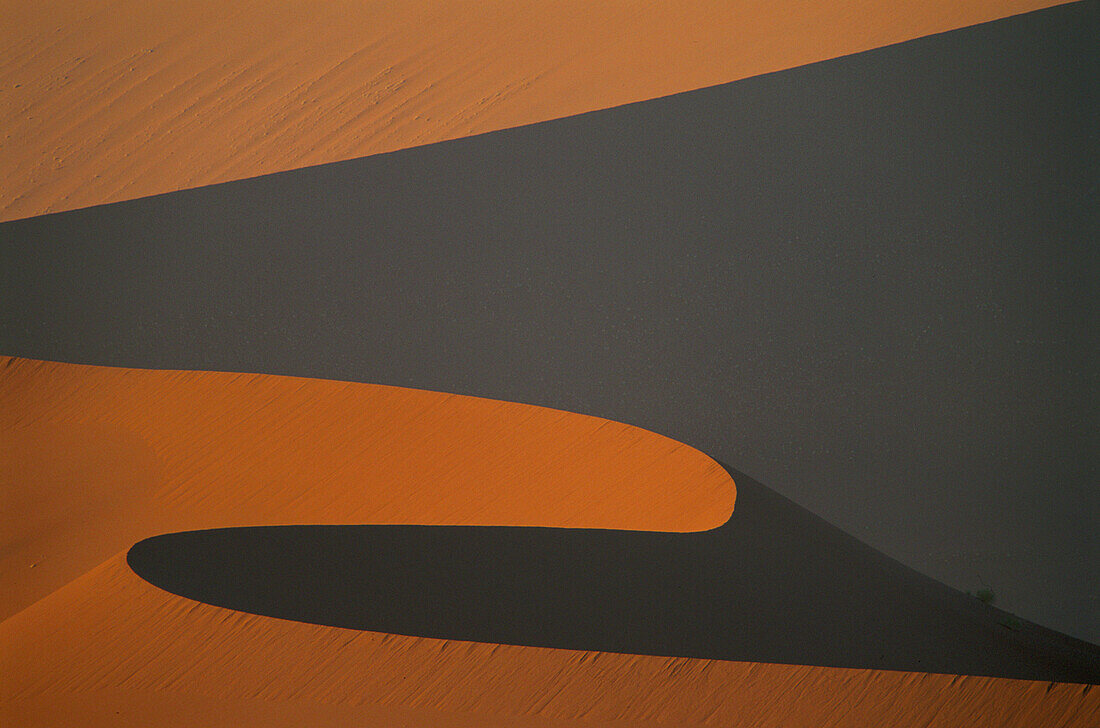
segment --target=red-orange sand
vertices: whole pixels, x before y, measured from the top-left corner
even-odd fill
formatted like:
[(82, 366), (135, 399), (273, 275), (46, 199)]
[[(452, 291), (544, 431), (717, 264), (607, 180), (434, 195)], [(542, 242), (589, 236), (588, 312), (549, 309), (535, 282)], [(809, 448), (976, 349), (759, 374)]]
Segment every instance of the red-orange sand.
[(2, 519), (4, 600), (9, 612), (35, 601), (0, 623), (0, 725), (25, 726), (667, 726), (1088, 726), (1100, 709), (1100, 692), (1076, 685), (967, 677), (610, 654), (436, 640), (325, 627), (234, 612), (173, 596), (139, 579), (125, 564), (125, 551), (133, 541), (158, 532), (207, 527), (275, 523), (484, 523), (687, 530), (717, 526), (729, 516), (735, 492), (726, 472), (692, 448), (627, 425), (535, 407), (398, 388), (270, 376), (116, 369), (10, 359), (0, 360), (0, 439), (5, 445)]
[[(200, 604), (161, 591), (133, 575), (120, 555), (0, 625), (4, 680), (0, 690), (6, 725), (227, 726), (252, 725), (488, 726), (786, 726), (950, 726), (1091, 727), (1100, 711), (1100, 692), (1078, 685), (985, 678), (624, 655), (424, 639), (324, 627), (250, 615)], [(83, 712), (94, 706), (98, 723)]]
[(0, 358), (0, 454), (4, 463), (0, 485), (0, 619), (14, 613), (142, 539), (164, 532), (249, 525), (342, 524), (510, 525), (673, 531), (705, 530), (723, 524), (732, 512), (736, 489), (726, 470), (697, 450), (654, 433), (604, 419), (514, 403), (387, 386), (248, 374), (135, 370)]
[[(123, 557), (131, 543), (156, 533), (221, 526), (306, 523), (498, 524), (693, 530), (719, 526), (733, 508), (734, 486), (722, 468), (689, 447), (627, 425), (521, 405), (376, 386), (249, 375), (121, 370), (0, 358), (0, 725), (7, 726), (846, 726), (1088, 726), (1100, 711), (1100, 693), (1080, 686), (982, 678), (649, 657), (442, 641), (329, 628), (249, 615), (191, 602), (158, 590), (132, 574)], [(842, 2), (715, 0), (520, 3), (504, 0), (376, 2), (75, 0), (0, 1), (0, 221), (20, 218), (372, 154), (604, 108), (743, 78), (1056, 4), (1053, 0), (859, 1)]]
[(635, 102), (813, 62), (1058, 4), (1060, 0), (729, 0), (556, 0), (547, 3), (506, 0), (403, 0), (399, 2), (272, 0), (0, 0), (0, 220), (9, 220), (368, 155)]

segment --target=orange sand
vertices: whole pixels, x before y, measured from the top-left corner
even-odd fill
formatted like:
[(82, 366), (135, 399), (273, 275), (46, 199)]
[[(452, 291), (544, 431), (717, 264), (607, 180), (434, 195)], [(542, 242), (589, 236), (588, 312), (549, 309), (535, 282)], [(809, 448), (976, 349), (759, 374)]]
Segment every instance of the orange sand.
[(196, 603), (156, 589), (132, 573), (121, 554), (0, 625), (0, 724), (25, 727), (71, 725), (304, 726), (663, 726), (777, 727), (802, 726), (997, 726), (1086, 728), (1100, 712), (1100, 692), (1078, 685), (971, 677), (625, 655), (437, 640), (340, 629), (261, 617)]
[(394, 387), (264, 375), (119, 369), (0, 358), (0, 454), (4, 465), (0, 487), (0, 620), (41, 598), (138, 541), (163, 532), (250, 525), (337, 524), (512, 525), (675, 531), (705, 530), (723, 524), (731, 515), (736, 491), (726, 470), (697, 450), (655, 433), (599, 418), (526, 405)]
[(1058, 4), (1060, 0), (772, 0), (681, 0), (671, 2), (560, 0), (536, 3), (507, 0), (408, 0), (401, 2), (270, 0), (35, 0), (0, 0), (0, 220), (21, 218), (346, 159), (556, 118), (740, 79)]
[(730, 516), (735, 490), (724, 469), (691, 448), (635, 427), (537, 407), (399, 388), (274, 376), (117, 369), (0, 358), (0, 440), (5, 446), (0, 523), (4, 607), (10, 613), (34, 601), (0, 623), (0, 725), (37, 726), (487, 726), (823, 726), (924, 725), (1085, 726), (1100, 708), (1100, 693), (1075, 685), (907, 673), (666, 658), (447, 641), (325, 627), (235, 612), (173, 596), (141, 580), (126, 566), (125, 551), (134, 541), (159, 532), (219, 526), (304, 523), (512, 524), (686, 530), (716, 527)]

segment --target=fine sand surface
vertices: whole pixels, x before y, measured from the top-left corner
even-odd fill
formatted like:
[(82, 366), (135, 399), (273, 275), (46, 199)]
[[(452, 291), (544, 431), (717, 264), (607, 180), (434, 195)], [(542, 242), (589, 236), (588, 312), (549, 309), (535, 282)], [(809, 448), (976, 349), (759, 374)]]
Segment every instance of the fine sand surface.
[(751, 727), (908, 725), (1090, 728), (1100, 707), (1100, 691), (1082, 685), (945, 675), (683, 659), (509, 646), (385, 635), (253, 616), (181, 599), (148, 584), (132, 574), (120, 553), (54, 594), (0, 624), (0, 658), (3, 662), (0, 715), (6, 724), (27, 727), (69, 725), (106, 726), (188, 725), (288, 725), (335, 726), (354, 725), (415, 727), (504, 725), (529, 726)]
[(634, 654), (971, 675), (1100, 684), (1100, 648), (1021, 620), (934, 581), (884, 556), (740, 473), (733, 473), (738, 488), (737, 507), (727, 524), (702, 534), (581, 529), (448, 526), (285, 526), (219, 529), (168, 534), (141, 541), (127, 553), (127, 563), (140, 577), (174, 594), (228, 609), (330, 626), (445, 639)]
[[(97, 549), (131, 537), (134, 529), (297, 521), (401, 519), (426, 523), (524, 523), (689, 529), (721, 524), (732, 508), (733, 486), (724, 470), (695, 450), (636, 428), (539, 408), (393, 388), (257, 375), (129, 370), (7, 359), (0, 371), (0, 399), (6, 441), (37, 444), (16, 450), (4, 495), (21, 492), (22, 508), (4, 507), (4, 532), (33, 538), (21, 521), (41, 510), (61, 515), (40, 543), (36, 570), (74, 550)], [(562, 650), (391, 635), (258, 616), (195, 602), (156, 588), (128, 568), (123, 548), (0, 624), (0, 718), (12, 726), (262, 724), (454, 726), (493, 725), (540, 726), (865, 726), (908, 720), (921, 725), (1086, 726), (1100, 707), (1100, 693), (1076, 684)], [(79, 472), (55, 466), (85, 434), (94, 432), (104, 454), (85, 448)], [(117, 478), (129, 482), (130, 497), (105, 498)], [(784, 519), (767, 512), (763, 520), (784, 532)], [(76, 526), (95, 511), (94, 534)], [(10, 434), (34, 427), (38, 437), (15, 440)], [(785, 535), (795, 543), (808, 534), (791, 528)], [(839, 571), (848, 559), (833, 547)], [(806, 550), (822, 548), (810, 537)], [(585, 493), (572, 507), (573, 491)]]
[(1086, 59), (1100, 56), (1100, 2), (1088, 0), (717, 87), (516, 129), (194, 190), (0, 224), (0, 351), (24, 357), (135, 367), (263, 372), (407, 386), (544, 405), (635, 424), (685, 442), (773, 487), (843, 530), (928, 575), (962, 590), (991, 585), (1001, 607), (1097, 644), (1100, 591), (1100, 506), (1095, 337), (1097, 263), (1095, 73)]
[(709, 529), (726, 522), (734, 506), (735, 486), (724, 468), (694, 449), (651, 432), (602, 419), (524, 405), (392, 387), (245, 374), (126, 370), (0, 358), (0, 419), (3, 451), (0, 570), (0, 617), (8, 617), (142, 539), (165, 532), (230, 526), (331, 523), (512, 525), (682, 531)]
[[(1014, 619), (905, 567), (664, 432), (761, 477), (925, 571), (960, 584), (977, 566), (1049, 623), (1095, 637), (1095, 541), (1094, 352), (1082, 335), (1097, 219), (1086, 212), (1096, 170), (1089, 95), (1098, 3), (1091, 0), (891, 47), (882, 46), (1058, 4), (1049, 0), (689, 2), (404, 2), (0, 0), (0, 222), (0, 353), (0, 406), (0, 725), (9, 726), (641, 726), (1094, 726), (1099, 705), (1097, 647)], [(659, 97), (875, 48), (881, 50), (668, 99)]]
[(20, 218), (368, 155), (620, 105), (800, 65), (1056, 4), (1054, 0), (849, 0), (825, 3), (802, 0), (683, 0), (664, 2), (562, 0), (518, 3), (507, 0), (415, 0), (396, 2), (269, 0), (155, 0), (0, 0), (0, 219)]

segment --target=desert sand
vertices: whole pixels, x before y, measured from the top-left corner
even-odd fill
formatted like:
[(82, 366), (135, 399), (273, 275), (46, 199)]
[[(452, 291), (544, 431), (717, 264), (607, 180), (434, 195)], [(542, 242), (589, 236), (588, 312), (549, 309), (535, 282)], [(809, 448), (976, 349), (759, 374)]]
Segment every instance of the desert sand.
[(539, 407), (386, 386), (242, 374), (128, 370), (6, 358), (0, 361), (0, 409), (3, 431), (3, 487), (0, 616), (9, 616), (140, 540), (159, 533), (230, 526), (334, 523), (553, 526), (671, 531), (706, 530), (725, 522), (732, 511), (736, 489), (726, 470), (697, 450), (641, 428)]
[(689, 726), (852, 726), (891, 725), (956, 726), (1089, 727), (1100, 707), (1100, 692), (1081, 685), (928, 674), (639, 656), (436, 640), (339, 629), (249, 615), (188, 601), (159, 590), (135, 577), (119, 555), (0, 625), (0, 654), (4, 662), (0, 701), (8, 725), (61, 726), (76, 716), (81, 725), (300, 725), (304, 715), (309, 725), (432, 726), (459, 725), (684, 727)]
[(1002, 607), (1097, 644), (1094, 516), (1100, 510), (1092, 432), (1091, 374), (1100, 364), (1088, 333), (1096, 217), (1089, 204), (1096, 146), (1088, 102), (1096, 82), (1081, 58), (1097, 55), (1096, 1), (1065, 5), (742, 81), (544, 123), (333, 164), (0, 224), (0, 351), (32, 358), (130, 367), (260, 372), (389, 384), (543, 405), (636, 424), (689, 444), (775, 489), (852, 535), (958, 590), (993, 585)]
[[(913, 725), (1091, 726), (1100, 712), (1100, 692), (1078, 684), (914, 672), (623, 654), (404, 636), (293, 621), (219, 608), (160, 590), (131, 571), (125, 553), (136, 541), (165, 532), (254, 525), (331, 524), (499, 525), (684, 532), (713, 530), (730, 519), (737, 491), (726, 469), (688, 445), (637, 427), (559, 410), (408, 388), (258, 374), (110, 368), (0, 356), (0, 724), (24, 726), (366, 725), (389, 726), (822, 726)], [(505, 2), (309, 3), (278, 0), (173, 3), (130, 0), (0, 1), (0, 221), (8, 221), (383, 153), (627, 104), (741, 79), (1059, 4), (1051, 0), (782, 2)], [(96, 309), (85, 306), (65, 326), (87, 324)]]
[(0, 18), (0, 220), (16, 219), (380, 153), (605, 108), (753, 76), (1058, 4), (1051, 0), (961, 0), (954, 2), (851, 0), (846, 2), (691, 0), (676, 3), (600, 2), (511, 3), (506, 0), (306, 3), (295, 0), (171, 3), (140, 0), (1, 0)]
[(259, 724), (366, 725), (697, 726), (882, 725), (901, 713), (919, 725), (1084, 725), (1100, 706), (1100, 694), (1080, 685), (898, 672), (641, 656), (427, 639), (312, 625), (222, 609), (169, 594), (138, 578), (125, 563), (128, 543), (152, 531), (234, 525), (337, 522), (498, 523), (688, 530), (715, 527), (730, 515), (735, 489), (724, 469), (693, 449), (638, 428), (541, 408), (398, 388), (271, 376), (118, 369), (7, 359), (0, 371), (0, 412), (4, 413), (4, 442), (14, 443), (4, 481), (5, 585), (14, 585), (6, 609), (38, 600), (0, 623), (0, 715), (11, 725), (208, 725)]

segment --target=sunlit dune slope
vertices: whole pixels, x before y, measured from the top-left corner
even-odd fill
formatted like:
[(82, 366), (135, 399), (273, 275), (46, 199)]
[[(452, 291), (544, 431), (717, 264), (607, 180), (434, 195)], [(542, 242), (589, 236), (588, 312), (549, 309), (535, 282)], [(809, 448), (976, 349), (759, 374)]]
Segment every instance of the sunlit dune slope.
[(918, 725), (1085, 726), (1100, 707), (1100, 694), (1079, 685), (988, 678), (617, 654), (440, 640), (327, 627), (231, 611), (178, 597), (141, 580), (126, 564), (125, 550), (135, 540), (161, 531), (268, 523), (472, 523), (684, 530), (709, 528), (727, 520), (735, 493), (726, 470), (690, 447), (628, 425), (536, 407), (408, 389), (276, 376), (120, 369), (5, 358), (0, 369), (0, 407), (4, 452), (3, 579), (9, 611), (46, 594), (0, 623), (0, 723), (23, 726), (269, 725), (472, 726), (856, 726), (889, 724), (901, 714)]
[(607, 420), (526, 405), (403, 388), (264, 375), (116, 369), (7, 358), (0, 361), (0, 431), (3, 505), (0, 509), (0, 618), (12, 614), (145, 537), (182, 530), (269, 524), (340, 524), (511, 525), (678, 531), (706, 530), (723, 524), (733, 510), (734, 485), (725, 469), (693, 448), (648, 431)]
[(1057, 0), (851, 0), (844, 2), (705, 0), (653, 3), (625, 0), (518, 3), (507, 0), (413, 0), (406, 2), (263, 0), (168, 2), (164, 0), (0, 0), (0, 220), (26, 217), (335, 161), (580, 113), (735, 80), (1058, 4)]
[(130, 572), (121, 553), (50, 596), (0, 624), (0, 659), (4, 660), (0, 702), (4, 724), (25, 726), (88, 725), (256, 725), (487, 726), (874, 726), (1090, 726), (1100, 708), (1100, 692), (1080, 685), (929, 674), (626, 655), (449, 641), (362, 632), (254, 616), (189, 601), (156, 589)]

